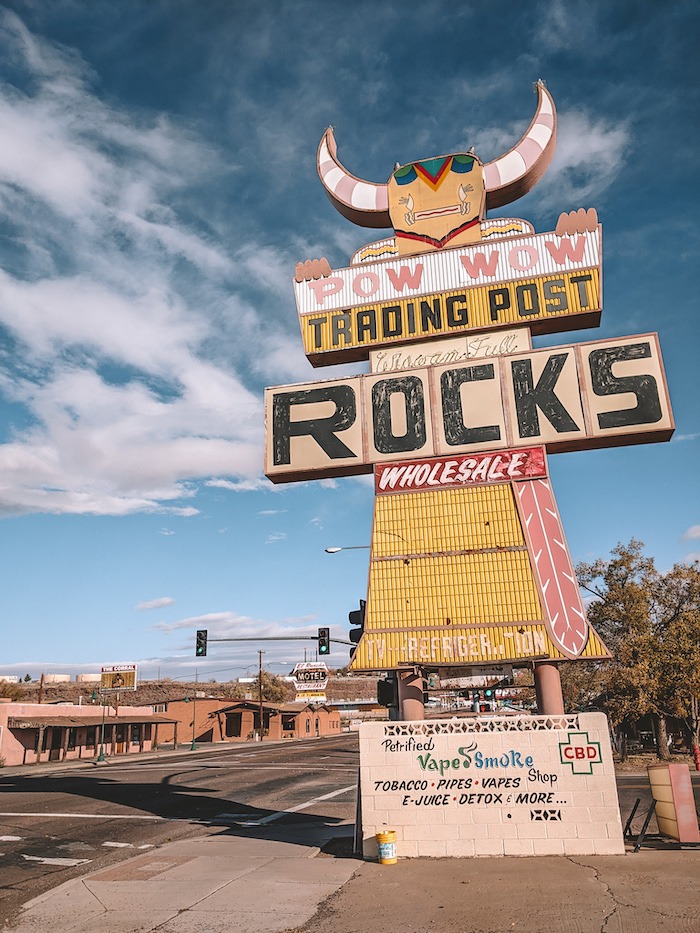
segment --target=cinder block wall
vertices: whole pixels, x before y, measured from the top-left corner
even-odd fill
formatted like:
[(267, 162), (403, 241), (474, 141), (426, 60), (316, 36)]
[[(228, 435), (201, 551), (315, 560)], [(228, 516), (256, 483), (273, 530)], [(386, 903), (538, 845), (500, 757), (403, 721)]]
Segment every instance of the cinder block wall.
[(607, 719), (602, 713), (558, 716), (486, 717), (415, 722), (365, 723), (360, 727), (360, 749), (363, 852), (366, 858), (377, 858), (376, 832), (396, 831), (398, 857), (438, 857), (624, 854), (624, 846)]

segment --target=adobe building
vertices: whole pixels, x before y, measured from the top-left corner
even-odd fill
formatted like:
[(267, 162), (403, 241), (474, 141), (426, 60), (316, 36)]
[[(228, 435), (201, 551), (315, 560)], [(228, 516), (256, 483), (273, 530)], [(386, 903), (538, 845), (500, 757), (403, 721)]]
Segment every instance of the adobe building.
[[(264, 737), (274, 740), (283, 739), (296, 739), (340, 734), (340, 713), (325, 704), (317, 706), (313, 705), (287, 704), (283, 705), (263, 704), (263, 721)], [(244, 741), (254, 737), (258, 733), (260, 720), (260, 705), (252, 701), (239, 701), (219, 711), (217, 717), (222, 735), (222, 741)]]
[[(243, 742), (257, 739), (260, 733), (260, 702), (252, 700), (230, 700), (204, 697), (193, 700), (174, 700), (157, 707), (166, 711), (169, 722), (159, 727), (158, 743), (195, 741), (200, 742)], [(262, 703), (263, 737), (270, 739), (317, 737), (340, 734), (340, 713), (326, 705), (278, 704)]]
[(136, 754), (156, 748), (160, 739), (158, 731), (168, 725), (172, 727), (172, 720), (154, 713), (151, 707), (102, 707), (62, 704), (17, 703), (0, 698), (0, 757), (6, 766), (12, 766), (87, 758), (98, 758), (101, 746), (106, 756)]

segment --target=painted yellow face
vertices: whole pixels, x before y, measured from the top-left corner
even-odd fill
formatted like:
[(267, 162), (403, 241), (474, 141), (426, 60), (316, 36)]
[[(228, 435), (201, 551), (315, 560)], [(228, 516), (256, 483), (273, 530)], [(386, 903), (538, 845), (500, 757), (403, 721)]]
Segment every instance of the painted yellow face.
[(482, 163), (472, 154), (453, 154), (413, 163), (397, 168), (388, 182), (389, 212), (396, 235), (400, 255), (409, 255), (472, 243), (481, 239), (480, 222), (483, 218), (485, 207), (485, 189)]

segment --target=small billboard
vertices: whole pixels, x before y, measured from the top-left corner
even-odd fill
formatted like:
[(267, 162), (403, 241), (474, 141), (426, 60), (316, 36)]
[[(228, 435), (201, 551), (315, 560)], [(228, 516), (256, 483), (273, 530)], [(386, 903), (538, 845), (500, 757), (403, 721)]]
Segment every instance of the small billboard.
[(103, 691), (115, 691), (136, 690), (137, 686), (137, 665), (133, 664), (122, 664), (118, 665), (106, 665), (101, 668), (100, 689)]

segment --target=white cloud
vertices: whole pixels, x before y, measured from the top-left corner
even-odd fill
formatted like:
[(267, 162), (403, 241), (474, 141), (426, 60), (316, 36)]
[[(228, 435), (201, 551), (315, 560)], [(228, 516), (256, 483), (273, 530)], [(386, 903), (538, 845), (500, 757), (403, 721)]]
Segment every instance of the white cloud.
[(265, 542), (267, 544), (273, 544), (286, 539), (287, 538), (287, 534), (283, 532), (274, 532), (269, 534)]
[(568, 50), (582, 51), (583, 37), (596, 37), (585, 43), (586, 54), (590, 56), (600, 56), (609, 45), (603, 32), (597, 25), (598, 7), (587, 0), (547, 0), (535, 8), (533, 4), (533, 20), (538, 26), (533, 41), (534, 48), (542, 46), (554, 52)]
[(188, 617), (172, 622), (159, 622), (153, 626), (153, 629), (167, 634), (182, 631), (206, 629), (211, 637), (221, 638), (232, 637), (282, 637), (286, 634), (299, 634), (299, 627), (307, 626), (315, 621), (315, 616), (311, 615), (284, 619), (280, 621), (273, 622), (242, 615), (229, 610)]
[(686, 541), (689, 540), (695, 540), (700, 539), (700, 525), (695, 525), (689, 527), (682, 536), (682, 540)]
[[(582, 109), (559, 111), (557, 115), (557, 137), (555, 153), (547, 171), (536, 187), (538, 210), (558, 212), (592, 206), (624, 170), (626, 153), (630, 144), (630, 130), (627, 124), (619, 121), (613, 122)], [(479, 133), (476, 142), (472, 141), (479, 156), (486, 161), (497, 158), (517, 143), (526, 127), (521, 123), (508, 126), (490, 127)], [(518, 213), (516, 204), (512, 208)]]
[(220, 479), (209, 480), (204, 483), (207, 487), (224, 489), (235, 492), (243, 492), (256, 491), (260, 489), (267, 489), (270, 484), (266, 479), (262, 478), (256, 479), (235, 481)]
[[(7, 136), (0, 150), (0, 203), (17, 253), (0, 274), (0, 323), (15, 341), (11, 352), (0, 351), (0, 394), (25, 410), (27, 427), (15, 428), (0, 446), (0, 515), (40, 510), (57, 513), (122, 515), (150, 509), (186, 516), (198, 513), (194, 505), (177, 502), (195, 497), (197, 480), (240, 491), (268, 485), (260, 476), (263, 421), (260, 394), (244, 384), (223, 344), (220, 316), (238, 314), (243, 334), (259, 331), (258, 314), (230, 292), (230, 279), (253, 282), (279, 295), (283, 285), (283, 256), (249, 246), (234, 257), (179, 217), (174, 206), (202, 176), (228, 170), (218, 153), (189, 130), (158, 116), (137, 115), (101, 101), (91, 89), (92, 73), (76, 54), (32, 35), (14, 13), (0, 13), (0, 48), (26, 79), (15, 86), (0, 85), (0, 120)], [(271, 326), (265, 331), (273, 359), (284, 358), (285, 338)], [(298, 354), (288, 354), (286, 369), (299, 367)], [(189, 275), (177, 273), (183, 260)]]
[(557, 145), (551, 165), (538, 188), (540, 195), (540, 205), (547, 208), (571, 209), (591, 206), (622, 172), (625, 165), (625, 155), (630, 143), (630, 130), (626, 124), (593, 116), (585, 110), (571, 110), (558, 114)]
[(172, 605), (174, 605), (175, 601), (172, 597), (162, 597), (140, 602), (134, 606), (135, 610), (148, 610), (166, 607)]

